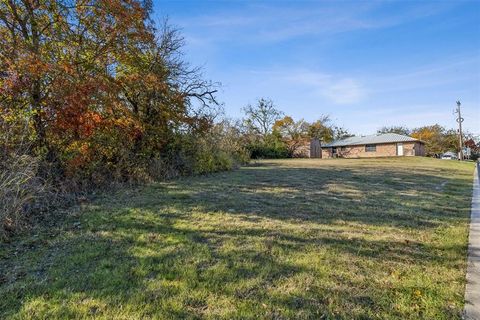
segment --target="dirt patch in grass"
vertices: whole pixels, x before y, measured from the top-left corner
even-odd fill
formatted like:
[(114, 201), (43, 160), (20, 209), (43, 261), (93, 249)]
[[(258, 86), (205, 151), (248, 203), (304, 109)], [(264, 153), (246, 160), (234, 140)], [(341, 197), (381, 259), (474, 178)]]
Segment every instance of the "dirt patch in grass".
[(314, 159), (261, 161), (235, 171), (156, 184), (103, 197), (72, 214), (60, 225), (38, 230), (0, 245), (0, 319), (82, 318), (116, 319), (175, 318), (240, 319), (255, 318), (278, 319), (460, 319), (463, 305), (468, 224), (473, 164), (421, 158), (321, 160)]

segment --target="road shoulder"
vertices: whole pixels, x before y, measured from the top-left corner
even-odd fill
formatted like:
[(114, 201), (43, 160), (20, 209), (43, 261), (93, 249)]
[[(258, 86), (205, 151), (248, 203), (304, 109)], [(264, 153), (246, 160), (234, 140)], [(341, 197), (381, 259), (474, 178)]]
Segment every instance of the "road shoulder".
[(465, 296), (465, 302), (464, 319), (471, 320), (480, 320), (480, 206), (479, 163), (475, 170), (472, 199), (471, 216), (468, 250), (468, 261), (466, 279), (467, 280)]

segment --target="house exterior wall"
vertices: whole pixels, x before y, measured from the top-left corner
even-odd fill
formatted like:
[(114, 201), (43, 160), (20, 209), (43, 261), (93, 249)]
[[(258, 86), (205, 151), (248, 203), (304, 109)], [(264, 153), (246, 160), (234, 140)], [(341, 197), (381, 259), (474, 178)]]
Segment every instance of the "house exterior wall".
[(351, 146), (345, 147), (345, 151), (340, 148), (337, 148), (337, 152), (340, 157), (351, 158), (358, 158), (377, 157), (381, 156), (385, 157), (392, 156), (396, 156), (397, 154), (396, 148), (396, 144), (376, 144), (376, 152), (365, 152), (365, 145), (355, 146)]
[(405, 156), (415, 156), (415, 142), (406, 142), (408, 143), (403, 143), (404, 155)]
[[(364, 145), (341, 147), (336, 148), (338, 157), (349, 158), (358, 158), (381, 157), (388, 157), (397, 156), (397, 143), (386, 143), (384, 144), (376, 144), (376, 151), (372, 152), (367, 152)], [(404, 156), (424, 156), (425, 152), (423, 143), (419, 142), (403, 142), (403, 150)], [(331, 148), (322, 148), (322, 158), (329, 158), (333, 157), (332, 153)]]
[(330, 149), (331, 150), (330, 148), (322, 148), (321, 153), (321, 158), (331, 158), (332, 156)]

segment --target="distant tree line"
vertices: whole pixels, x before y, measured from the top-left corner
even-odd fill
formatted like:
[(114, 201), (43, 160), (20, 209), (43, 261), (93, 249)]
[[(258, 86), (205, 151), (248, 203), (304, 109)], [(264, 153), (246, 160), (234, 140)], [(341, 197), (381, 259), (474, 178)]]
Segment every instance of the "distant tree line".
[[(302, 156), (299, 150), (306, 147), (312, 139), (318, 139), (322, 144), (353, 136), (347, 129), (335, 125), (328, 115), (323, 115), (313, 122), (309, 122), (302, 119), (296, 120), (279, 109), (271, 99), (261, 98), (253, 105), (248, 105), (242, 109), (244, 114), (243, 119), (235, 124), (238, 129), (240, 142), (248, 151), (252, 158), (280, 158)], [(411, 128), (403, 126), (385, 126), (377, 130), (377, 133), (395, 133), (410, 136), (425, 142), (426, 155), (434, 157), (448, 151), (459, 152), (458, 134), (456, 130), (446, 128), (437, 124)], [(471, 134), (464, 132), (464, 141), (469, 141), (474, 157), (480, 151)]]
[[(457, 130), (452, 129), (448, 129), (438, 124), (433, 125), (428, 125), (411, 129), (403, 126), (388, 126), (380, 128), (376, 133), (395, 133), (405, 135), (407, 135), (425, 142), (426, 156), (439, 156), (443, 153), (448, 151), (459, 152), (459, 138)], [(474, 141), (472, 135), (467, 132), (465, 132), (463, 137), (464, 141)], [(478, 151), (476, 147), (473, 147), (473, 152), (477, 153)], [(477, 145), (473, 142), (473, 146)]]
[[(243, 110), (244, 116), (242, 120), (236, 124), (242, 144), (249, 152), (251, 158), (280, 158), (302, 156), (307, 156), (298, 151), (304, 148), (313, 139), (318, 139), (322, 144), (353, 136), (347, 129), (335, 125), (328, 115), (322, 115), (316, 121), (310, 122), (301, 119), (297, 120), (281, 111), (271, 99), (261, 98), (253, 105), (247, 105)], [(377, 130), (377, 134), (386, 133), (395, 133), (410, 136), (425, 142), (426, 156), (437, 157), (448, 151), (459, 152), (458, 134), (456, 130), (446, 128), (437, 124), (414, 128), (410, 128), (403, 126), (385, 126)], [(480, 152), (480, 146), (473, 139), (471, 134), (464, 132), (465, 145), (471, 148), (474, 160)]]

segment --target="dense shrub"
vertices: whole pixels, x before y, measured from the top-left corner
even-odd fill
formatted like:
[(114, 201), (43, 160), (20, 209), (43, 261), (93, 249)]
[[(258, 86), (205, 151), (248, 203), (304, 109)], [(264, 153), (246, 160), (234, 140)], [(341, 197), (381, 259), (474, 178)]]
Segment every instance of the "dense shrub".
[(273, 131), (272, 133), (267, 135), (263, 137), (255, 137), (247, 143), (247, 148), (249, 152), (252, 159), (262, 159), (285, 158), (292, 157), (292, 154), (287, 145), (278, 131)]
[(20, 229), (34, 216), (43, 215), (46, 211), (64, 203), (83, 191), (122, 182), (142, 182), (167, 179), (185, 175), (202, 174), (232, 169), (249, 160), (248, 151), (243, 147), (238, 136), (238, 131), (227, 123), (216, 124), (201, 134), (183, 133), (172, 136), (171, 140), (162, 151), (144, 152), (141, 148), (135, 153), (135, 143), (124, 137), (122, 133), (118, 133), (118, 139), (113, 135), (102, 134), (94, 139), (85, 141), (86, 148), (74, 148), (75, 151), (60, 153), (64, 158), (47, 161), (46, 156), (37, 155), (30, 140), (31, 132), (22, 132), (27, 126), (19, 129), (17, 125), (1, 121), (0, 147), (2, 152), (0, 156), (0, 238), (6, 238), (10, 233)]
[(260, 144), (255, 145), (249, 145), (248, 148), (252, 159), (271, 159), (286, 158), (291, 157), (286, 146), (275, 146)]
[(179, 137), (176, 142), (163, 160), (164, 168), (168, 168), (169, 175), (178, 175), (201, 174), (232, 169), (249, 161), (249, 154), (246, 148), (242, 144), (238, 128), (226, 121), (216, 124), (207, 132), (200, 136), (196, 135), (183, 135)]
[(35, 202), (36, 198), (40, 196), (43, 187), (36, 174), (38, 166), (37, 160), (26, 155), (16, 156), (6, 156), (4, 155), (1, 160), (0, 167), (0, 220), (2, 227), (0, 230), (0, 237), (5, 238), (9, 232), (19, 228), (23, 225), (28, 206)]

